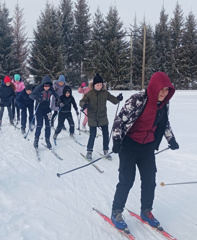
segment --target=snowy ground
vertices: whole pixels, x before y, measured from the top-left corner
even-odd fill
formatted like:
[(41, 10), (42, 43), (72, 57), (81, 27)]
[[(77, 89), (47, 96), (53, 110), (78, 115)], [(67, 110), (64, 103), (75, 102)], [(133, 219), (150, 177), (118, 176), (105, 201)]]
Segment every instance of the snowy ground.
[[(113, 161), (101, 160), (96, 163), (105, 173), (99, 173), (92, 165), (58, 178), (56, 174), (65, 172), (88, 163), (80, 156), (80, 152), (86, 154), (86, 148), (79, 145), (70, 138), (67, 132), (62, 131), (58, 137), (58, 145), (54, 147), (55, 151), (64, 158), (63, 162), (59, 160), (41, 144), (45, 139), (40, 140), (40, 153), (42, 161), (38, 163), (33, 145), (34, 132), (28, 135), (29, 141), (24, 139), (20, 131), (10, 126), (8, 122), (7, 112), (5, 110), (2, 128), (0, 132), (0, 154), (1, 158), (0, 177), (0, 240), (7, 240), (119, 240), (125, 238), (101, 218), (91, 207), (97, 208), (110, 217), (112, 203), (116, 185), (118, 180), (118, 156), (113, 153)], [(162, 187), (160, 183), (188, 182), (197, 181), (197, 126), (196, 122), (197, 116), (197, 91), (177, 91), (171, 101), (170, 110), (170, 122), (180, 147), (178, 151), (168, 150), (157, 155), (157, 186), (153, 212), (160, 221), (164, 229), (180, 240), (196, 240), (197, 232), (197, 193), (195, 184), (168, 186)], [(159, 240), (164, 238), (133, 218), (125, 210), (124, 215), (132, 234), (139, 240)], [(138, 213), (140, 212), (140, 182), (138, 174), (134, 186), (130, 192), (127, 203), (127, 208)], [(110, 122), (109, 129), (111, 129), (117, 106), (108, 102), (108, 114)], [(102, 137), (97, 137), (95, 144), (94, 159), (100, 157), (97, 151), (102, 152)], [(84, 134), (78, 135), (77, 129), (75, 134), (76, 140), (87, 145), (88, 135)], [(123, 92), (124, 99), (121, 105), (134, 92), (128, 91)], [(75, 91), (73, 93), (77, 104), (82, 96)], [(167, 147), (165, 138), (161, 144), (160, 150)], [(73, 115), (77, 127), (77, 118), (74, 110)], [(111, 94), (118, 95), (119, 91), (113, 91)], [(113, 143), (110, 142), (110, 150)]]

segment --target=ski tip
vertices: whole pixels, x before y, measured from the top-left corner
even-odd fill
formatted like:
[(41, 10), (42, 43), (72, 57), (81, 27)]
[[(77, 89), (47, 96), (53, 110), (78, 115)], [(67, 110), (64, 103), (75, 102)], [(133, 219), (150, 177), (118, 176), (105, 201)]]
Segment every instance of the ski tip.
[(57, 177), (59, 177), (60, 179), (61, 175), (60, 173), (59, 173), (57, 173)]

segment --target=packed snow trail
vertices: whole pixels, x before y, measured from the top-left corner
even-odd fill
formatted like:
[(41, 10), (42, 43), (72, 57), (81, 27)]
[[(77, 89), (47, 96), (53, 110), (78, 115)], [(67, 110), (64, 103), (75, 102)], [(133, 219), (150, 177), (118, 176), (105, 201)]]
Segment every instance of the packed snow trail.
[[(28, 135), (28, 139), (24, 139), (20, 131), (9, 124), (7, 117), (7, 112), (5, 109), (0, 136), (0, 154), (1, 158), (0, 177), (0, 240), (63, 240), (67, 239), (72, 240), (80, 239), (85, 240), (124, 240), (125, 236), (118, 235), (116, 229), (106, 224), (102, 218), (91, 209), (93, 205), (110, 217), (112, 203), (118, 178), (118, 154), (112, 154), (113, 160), (102, 159), (96, 163), (105, 172), (101, 175), (97, 170), (90, 166), (58, 178), (56, 173), (64, 172), (87, 163), (81, 156), (80, 152), (86, 154), (86, 148), (73, 141), (67, 132), (63, 131), (58, 135), (56, 147), (53, 142), (54, 128), (51, 133), (51, 142), (55, 150), (63, 159), (62, 162), (41, 144), (45, 143), (44, 136), (44, 126), (39, 144), (39, 149), (42, 161), (38, 162), (33, 144), (35, 130)], [(163, 228), (179, 240), (196, 240), (197, 232), (197, 193), (195, 184), (182, 186), (178, 185), (165, 187), (160, 186), (161, 182), (169, 183), (173, 182), (196, 181), (197, 177), (196, 171), (197, 167), (197, 126), (196, 122), (197, 116), (197, 91), (177, 91), (170, 103), (170, 120), (173, 131), (181, 149), (177, 151), (168, 150), (157, 155), (157, 185), (153, 213), (160, 222)], [(131, 217), (125, 209), (123, 214), (130, 230), (138, 240), (161, 240), (165, 238), (153, 232), (136, 219)], [(137, 171), (135, 184), (130, 192), (127, 202), (126, 207), (132, 211), (140, 214), (140, 179)], [(110, 132), (117, 107), (109, 102), (108, 106), (109, 128)], [(95, 150), (93, 154), (94, 159), (99, 158), (98, 152), (102, 153), (102, 137), (97, 137), (95, 141)], [(76, 129), (75, 134), (75, 139), (86, 145), (88, 140), (88, 134), (79, 135)], [(123, 105), (126, 99), (135, 92), (131, 91), (123, 91), (124, 100), (120, 103)], [(77, 91), (73, 91), (77, 104), (81, 98)], [(160, 150), (168, 147), (165, 138), (160, 146)], [(73, 116), (77, 128), (77, 116), (73, 110)], [(122, 91), (111, 91), (116, 96)], [(110, 152), (112, 146), (110, 141)], [(68, 125), (66, 121), (67, 130)]]

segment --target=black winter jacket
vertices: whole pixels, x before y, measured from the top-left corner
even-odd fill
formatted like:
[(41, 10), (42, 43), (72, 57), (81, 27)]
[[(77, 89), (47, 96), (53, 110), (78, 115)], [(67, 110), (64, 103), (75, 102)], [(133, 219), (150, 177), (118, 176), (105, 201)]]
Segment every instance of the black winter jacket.
[(34, 102), (34, 100), (29, 97), (29, 94), (27, 94), (25, 89), (23, 90), (18, 94), (16, 98), (16, 102), (19, 108), (21, 108), (21, 109), (29, 106), (33, 106)]
[[(61, 109), (61, 112), (64, 113), (71, 112), (71, 105), (73, 105), (73, 106), (76, 112), (77, 111), (78, 111), (77, 105), (73, 96), (72, 95), (72, 91), (70, 87), (69, 86), (65, 86), (63, 90), (63, 94), (60, 98), (61, 103), (65, 104), (64, 105)], [(70, 92), (70, 96), (68, 97), (65, 96), (65, 94), (67, 91)]]
[(7, 85), (3, 82), (0, 86), (0, 106), (11, 106), (11, 102), (13, 97), (15, 93), (14, 91), (15, 87), (13, 83), (10, 84), (10, 86), (5, 86)]

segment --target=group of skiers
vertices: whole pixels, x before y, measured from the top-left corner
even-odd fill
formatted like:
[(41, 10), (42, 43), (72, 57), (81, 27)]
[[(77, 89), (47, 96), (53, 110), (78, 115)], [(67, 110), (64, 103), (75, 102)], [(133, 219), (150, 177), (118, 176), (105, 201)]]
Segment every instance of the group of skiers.
[[(119, 168), (119, 181), (117, 185), (112, 206), (112, 212), (111, 219), (114, 225), (119, 229), (124, 230), (127, 226), (122, 215), (130, 189), (132, 188), (135, 179), (136, 167), (138, 167), (141, 179), (141, 218), (152, 226), (157, 228), (161, 223), (153, 216), (152, 211), (156, 181), (155, 182), (156, 175), (155, 150), (158, 150), (163, 136), (165, 136), (169, 147), (174, 150), (179, 148), (171, 128), (168, 117), (169, 101), (174, 94), (175, 90), (168, 76), (162, 72), (156, 72), (152, 76), (148, 85), (147, 89), (133, 95), (127, 100), (118, 115), (115, 117), (112, 130), (113, 146), (112, 151), (119, 154), (120, 163)], [(21, 109), (21, 131), (25, 133), (27, 113), (27, 108), (29, 112), (29, 123), (33, 123), (33, 108), (35, 99), (36, 129), (34, 143), (34, 147), (38, 148), (39, 139), (43, 125), (43, 119), (45, 122), (45, 139), (48, 148), (51, 148), (50, 138), (51, 130), (51, 126), (54, 126), (54, 120), (58, 115), (58, 123), (53, 138), (56, 139), (63, 128), (65, 119), (68, 119), (70, 136), (73, 136), (75, 128), (71, 110), (72, 105), (79, 116), (78, 108), (72, 93), (71, 88), (66, 83), (65, 78), (62, 74), (57, 81), (52, 82), (49, 76), (44, 76), (40, 85), (33, 89), (31, 85), (23, 86), (19, 87), (20, 77), (17, 73), (12, 81), (7, 75), (0, 87), (0, 123), (1, 125), (4, 107), (7, 107), (11, 125), (13, 122), (13, 114), (11, 110), (11, 104), (14, 103)], [(89, 139), (87, 145), (87, 151), (86, 158), (92, 161), (92, 154), (98, 126), (102, 130), (104, 155), (111, 159), (110, 153), (108, 155), (109, 145), (109, 135), (106, 103), (109, 101), (114, 104), (117, 104), (124, 99), (121, 93), (116, 97), (107, 91), (102, 76), (97, 73), (87, 88), (85, 81), (82, 83), (78, 90), (83, 96), (79, 103), (79, 105), (84, 113), (85, 117), (82, 123), (84, 130), (88, 121), (89, 129)], [(20, 116), (17, 111), (17, 118), (19, 121)], [(50, 106), (50, 99), (53, 100)], [(51, 111), (54, 111), (52, 116)]]
[(17, 121), (20, 121), (20, 109), (18, 104), (16, 104), (17, 98), (20, 93), (25, 87), (24, 83), (21, 79), (19, 74), (15, 74), (13, 80), (8, 76), (5, 77), (4, 80), (0, 86), (0, 107), (1, 105), (0, 114), (0, 127), (2, 123), (2, 119), (4, 111), (4, 107), (7, 107), (8, 111), (9, 118), (10, 122), (13, 126), (14, 123), (15, 111), (16, 108)]
[[(35, 106), (36, 126), (34, 143), (34, 147), (38, 148), (39, 139), (43, 125), (43, 120), (45, 123), (45, 140), (48, 148), (52, 147), (50, 140), (51, 130), (51, 126), (54, 126), (54, 121), (57, 116), (58, 118), (58, 122), (53, 138), (56, 139), (61, 130), (66, 128), (64, 124), (66, 118), (69, 125), (69, 132), (71, 137), (73, 137), (75, 128), (74, 122), (71, 110), (72, 105), (75, 110), (78, 117), (79, 115), (78, 108), (74, 96), (73, 98), (71, 87), (67, 85), (64, 76), (60, 75), (58, 80), (52, 82), (50, 76), (44, 76), (40, 85), (39, 85), (33, 89), (32, 85), (28, 84), (25, 86), (19, 75), (15, 73), (13, 81), (9, 76), (6, 76), (0, 88), (1, 109), (0, 122), (1, 123), (5, 105), (7, 107), (10, 119), (10, 123), (14, 125), (15, 107), (17, 110), (17, 121), (20, 121), (20, 108), (21, 110), (21, 131), (24, 135), (26, 132), (27, 116), (27, 108), (29, 113), (29, 128), (33, 129), (35, 123), (34, 118), (34, 99), (35, 101)], [(103, 82), (103, 78), (97, 73), (89, 87), (86, 86), (86, 82), (82, 83), (77, 92), (84, 94), (80, 102), (80, 106), (84, 112), (84, 119), (82, 125), (85, 130), (87, 122), (90, 128), (90, 134), (87, 147), (87, 153), (86, 157), (90, 160), (92, 159), (92, 154), (96, 133), (96, 128), (100, 126), (103, 134), (103, 148), (105, 156), (108, 152), (109, 136), (106, 103), (108, 100), (114, 104), (116, 104), (123, 99), (121, 94), (117, 97), (113, 96), (105, 89), (105, 85)], [(11, 111), (11, 104), (13, 105), (14, 111)]]

